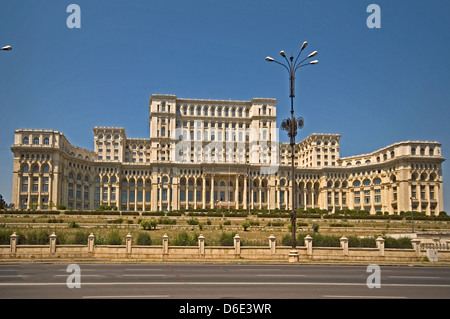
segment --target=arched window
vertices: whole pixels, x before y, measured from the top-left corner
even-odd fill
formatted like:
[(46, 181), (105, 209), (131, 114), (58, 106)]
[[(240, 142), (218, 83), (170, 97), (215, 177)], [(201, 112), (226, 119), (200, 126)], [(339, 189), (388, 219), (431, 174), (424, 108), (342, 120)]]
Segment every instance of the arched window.
[(103, 183), (108, 183), (108, 179), (109, 180), (107, 176), (106, 176), (104, 177), (103, 178)]
[[(283, 178), (280, 182), (280, 186), (285, 186), (285, 181)], [(331, 186), (331, 185), (330, 184), (330, 186)]]
[(226, 186), (224, 181), (221, 181), (220, 184), (220, 186), (224, 187), (225, 186)]
[(35, 145), (39, 145), (39, 137), (34, 137), (33, 140), (33, 144)]
[(163, 184), (167, 184), (168, 182), (168, 178), (167, 177), (163, 177), (162, 182)]
[(381, 183), (381, 179), (377, 178), (375, 178), (373, 182), (375, 186), (376, 185), (380, 185)]
[(111, 178), (111, 183), (116, 183), (116, 177), (114, 176), (112, 177)]
[(23, 136), (23, 143), (24, 145), (28, 145), (29, 143), (29, 137), (25, 136), (24, 138)]
[(69, 179), (73, 179), (74, 177), (73, 173), (71, 171), (69, 174)]
[(43, 140), (43, 144), (45, 145), (49, 145), (49, 138), (47, 137), (46, 136)]
[(411, 150), (411, 155), (416, 155), (416, 150), (417, 149), (413, 148)]
[(360, 182), (358, 181), (354, 181), (353, 186), (356, 187), (360, 187)]
[(363, 181), (363, 185), (366, 186), (370, 186), (370, 180), (366, 179)]
[(29, 170), (29, 166), (26, 164), (25, 164), (22, 169), (23, 172), (28, 172)]

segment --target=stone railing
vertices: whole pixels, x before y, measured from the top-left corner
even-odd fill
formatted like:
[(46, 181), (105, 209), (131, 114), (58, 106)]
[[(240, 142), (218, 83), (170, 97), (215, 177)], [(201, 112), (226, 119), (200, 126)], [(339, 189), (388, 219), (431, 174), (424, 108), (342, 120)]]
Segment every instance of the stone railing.
[(431, 248), (421, 243), (419, 239), (412, 239), (412, 249), (401, 249), (385, 248), (385, 240), (381, 237), (376, 238), (376, 248), (361, 248), (349, 247), (348, 240), (345, 236), (340, 238), (340, 247), (313, 247), (313, 238), (309, 235), (305, 237), (305, 245), (294, 249), (284, 246), (277, 246), (275, 237), (271, 235), (268, 239), (268, 246), (241, 246), (241, 236), (235, 235), (233, 246), (205, 246), (205, 236), (201, 235), (198, 238), (198, 246), (169, 246), (169, 236), (164, 235), (162, 239), (162, 245), (143, 246), (133, 244), (133, 237), (129, 233), (125, 239), (125, 245), (95, 245), (95, 235), (91, 233), (88, 237), (87, 245), (57, 245), (57, 237), (54, 232), (50, 236), (48, 245), (18, 245), (18, 234), (14, 233), (10, 237), (10, 245), (0, 245), (0, 260), (24, 260), (29, 258), (38, 259), (86, 259), (90, 260), (99, 259), (124, 259), (147, 260), (231, 260), (235, 259), (288, 262), (329, 261), (405, 262), (420, 261), (424, 260), (450, 262), (449, 240), (445, 245)]

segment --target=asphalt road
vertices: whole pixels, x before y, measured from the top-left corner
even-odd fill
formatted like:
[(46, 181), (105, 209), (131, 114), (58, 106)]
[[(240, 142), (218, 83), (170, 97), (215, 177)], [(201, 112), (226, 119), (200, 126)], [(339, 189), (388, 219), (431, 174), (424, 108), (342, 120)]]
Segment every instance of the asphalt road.
[[(381, 266), (378, 282), (373, 271), (367, 272), (367, 266), (319, 265), (290, 265), (186, 264), (78, 264), (80, 277), (73, 276), (78, 272), (67, 272), (67, 264), (53, 264), (36, 263), (32, 264), (8, 264), (0, 265), (0, 299), (142, 299), (275, 299), (402, 299), (406, 298), (433, 299), (450, 298), (450, 267), (423, 267)], [(81, 288), (68, 288), (67, 281), (73, 285), (79, 284)], [(379, 288), (368, 288), (367, 281), (373, 285), (380, 284)]]

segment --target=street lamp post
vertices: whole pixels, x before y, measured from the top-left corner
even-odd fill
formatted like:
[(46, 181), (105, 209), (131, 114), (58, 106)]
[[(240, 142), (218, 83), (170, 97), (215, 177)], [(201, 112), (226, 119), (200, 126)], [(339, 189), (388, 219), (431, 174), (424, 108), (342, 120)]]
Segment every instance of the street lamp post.
[(318, 60), (307, 62), (305, 61), (317, 55), (318, 51), (314, 51), (301, 61), (298, 60), (302, 52), (306, 47), (308, 43), (305, 40), (294, 62), (294, 58), (291, 54), (289, 60), (286, 56), (285, 52), (281, 50), (280, 54), (285, 60), (287, 64), (282, 63), (270, 57), (266, 57), (266, 61), (270, 62), (274, 62), (285, 67), (289, 74), (290, 86), (291, 112), (291, 117), (282, 121), (281, 128), (286, 131), (290, 138), (291, 152), (291, 184), (292, 204), (291, 219), (292, 241), (292, 248), (296, 249), (296, 235), (295, 231), (296, 227), (296, 222), (295, 201), (296, 197), (294, 161), (295, 159), (294, 149), (295, 143), (295, 137), (297, 134), (297, 129), (298, 127), (302, 128), (304, 123), (303, 118), (296, 119), (294, 115), (294, 102), (293, 102), (295, 95), (295, 74), (298, 69), (303, 66), (317, 64)]

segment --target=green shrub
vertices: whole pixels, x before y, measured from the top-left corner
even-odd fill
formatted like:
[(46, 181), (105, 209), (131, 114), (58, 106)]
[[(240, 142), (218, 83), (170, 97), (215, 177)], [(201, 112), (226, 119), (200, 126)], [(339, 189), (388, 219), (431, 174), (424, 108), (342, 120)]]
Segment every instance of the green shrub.
[(176, 246), (197, 246), (198, 244), (198, 236), (200, 236), (196, 233), (194, 233), (190, 236), (186, 231), (182, 231), (176, 235), (173, 241), (173, 244)]
[(123, 240), (121, 236), (118, 231), (114, 230), (109, 233), (106, 240), (108, 245), (122, 245), (122, 240)]
[(188, 225), (198, 225), (199, 223), (199, 222), (198, 218), (191, 217), (187, 222)]
[(360, 238), (356, 236), (349, 236), (348, 239), (349, 240), (348, 243), (349, 247), (358, 247), (371, 248), (375, 248), (376, 246), (376, 242), (374, 237), (366, 238)]
[(140, 222), (140, 226), (145, 230), (157, 229), (156, 228), (157, 224), (155, 220), (151, 219), (153, 220), (144, 220)]
[(152, 243), (152, 242), (151, 238), (149, 234), (145, 232), (139, 232), (137, 236), (136, 243), (138, 245), (151, 245)]
[[(77, 231), (74, 235), (73, 242), (73, 244), (87, 245), (88, 241), (89, 232), (83, 231), (79, 230), (81, 231)], [(58, 237), (59, 239), (59, 236)]]
[(74, 221), (70, 221), (68, 224), (68, 228), (79, 228), (79, 224)]
[(12, 235), (13, 231), (9, 230), (0, 230), (0, 245), (9, 245), (10, 243), (10, 236)]
[(389, 237), (386, 237), (385, 240), (385, 247), (388, 248), (401, 248), (412, 249), (412, 246), (411, 239), (404, 237), (406, 238), (399, 238), (397, 239)]
[(246, 230), (247, 232), (247, 230), (250, 226), (250, 222), (248, 221), (244, 221), (242, 224), (242, 226), (245, 232)]
[(42, 229), (38, 231), (35, 230), (28, 232), (25, 238), (23, 238), (23, 244), (36, 245), (48, 245), (50, 241), (50, 233), (47, 229)]
[(222, 246), (234, 246), (234, 238), (236, 234), (237, 233), (230, 233), (222, 232), (219, 239), (219, 245)]
[[(291, 234), (287, 234), (283, 236), (281, 243), (282, 246), (291, 246), (292, 244), (292, 236)], [(299, 244), (298, 242), (297, 244)], [(302, 245), (301, 243), (300, 245)]]

